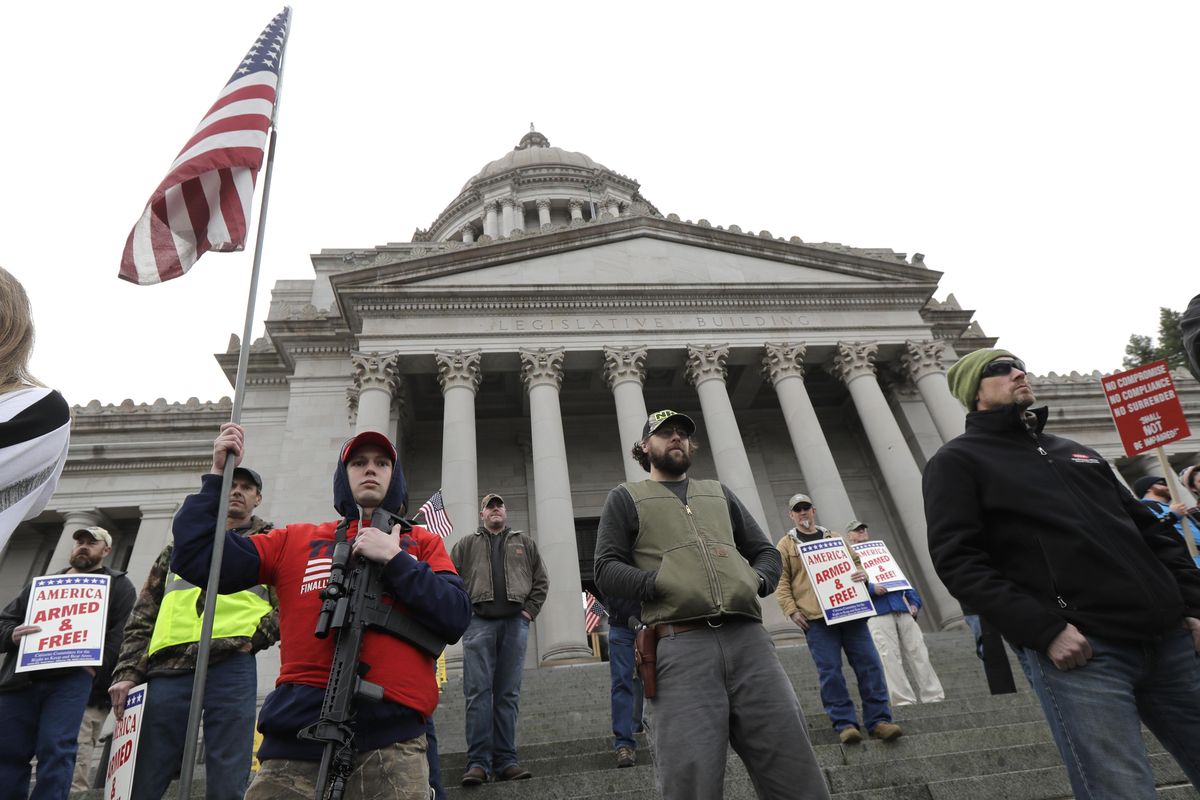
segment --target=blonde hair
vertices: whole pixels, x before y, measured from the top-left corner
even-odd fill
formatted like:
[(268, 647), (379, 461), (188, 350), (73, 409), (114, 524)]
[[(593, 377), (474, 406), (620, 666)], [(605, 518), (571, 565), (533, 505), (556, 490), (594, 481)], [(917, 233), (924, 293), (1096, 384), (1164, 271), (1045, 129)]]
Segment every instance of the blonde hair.
[(34, 329), (31, 306), (27, 295), (20, 282), (10, 273), (0, 266), (0, 392), (7, 392), (28, 385), (41, 385), (27, 370), (34, 343)]

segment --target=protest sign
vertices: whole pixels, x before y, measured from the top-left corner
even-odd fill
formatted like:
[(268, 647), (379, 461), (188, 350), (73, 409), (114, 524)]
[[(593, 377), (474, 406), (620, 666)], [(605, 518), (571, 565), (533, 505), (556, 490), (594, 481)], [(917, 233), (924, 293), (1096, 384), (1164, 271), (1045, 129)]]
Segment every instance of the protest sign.
[(58, 574), (35, 578), (31, 586), (25, 621), (26, 625), (38, 626), (41, 630), (21, 637), (16, 672), (76, 666), (99, 666), (102, 661), (108, 603), (110, 577), (104, 574), (86, 573), (82, 574)]
[(873, 540), (851, 545), (853, 549), (860, 557), (862, 569), (867, 573), (868, 581), (889, 591), (901, 591), (913, 588), (883, 541)]
[(799, 544), (799, 553), (821, 605), (825, 622), (830, 625), (860, 618), (874, 616), (875, 610), (867, 592), (865, 584), (851, 580), (849, 576), (857, 569), (842, 539), (837, 536)]
[(1102, 387), (1127, 456), (1133, 457), (1191, 435), (1190, 431), (1170, 374), (1168, 361), (1161, 361), (1104, 377)]
[(117, 720), (112, 736), (109, 760), (107, 766), (104, 798), (108, 800), (122, 800), (130, 796), (135, 767), (139, 737), (147, 693), (147, 684), (143, 683), (132, 688), (127, 697), (124, 713), (121, 719)]

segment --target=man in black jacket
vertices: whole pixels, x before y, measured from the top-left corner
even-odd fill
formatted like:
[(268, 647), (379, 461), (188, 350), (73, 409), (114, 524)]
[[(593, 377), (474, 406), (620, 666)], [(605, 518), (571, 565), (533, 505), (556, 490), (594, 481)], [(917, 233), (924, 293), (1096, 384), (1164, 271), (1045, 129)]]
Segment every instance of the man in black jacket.
[(0, 741), (0, 797), (24, 798), (28, 792), (32, 758), (37, 757), (37, 782), (30, 797), (36, 800), (65, 800), (70, 790), (82, 717), (97, 674), (107, 683), (116, 662), (124, 628), (136, 597), (136, 590), (124, 573), (103, 566), (102, 561), (111, 553), (112, 538), (105, 529), (94, 526), (75, 530), (70, 566), (56, 574), (98, 573), (110, 576), (105, 634), (101, 667), (69, 667), (15, 673), (20, 639), (43, 630), (43, 625), (24, 625), (31, 587), (27, 585), (20, 595), (0, 611), (0, 650), (6, 654), (0, 677), (0, 717), (9, 728)]
[(1048, 409), (1030, 409), (1035, 399), (1022, 362), (1006, 350), (981, 350), (963, 357), (948, 373), (951, 390), (969, 410), (965, 433), (945, 445), (929, 462), (923, 478), (931, 557), (940, 577), (956, 598), (981, 614), (1026, 654), (1032, 679), (1078, 798), (1155, 798), (1155, 787), (1139, 726), (1144, 721), (1176, 759), (1195, 786), (1200, 781), (1200, 575), (1169, 523), (1161, 522), (1121, 486), (1103, 457), (1083, 445), (1043, 432)]

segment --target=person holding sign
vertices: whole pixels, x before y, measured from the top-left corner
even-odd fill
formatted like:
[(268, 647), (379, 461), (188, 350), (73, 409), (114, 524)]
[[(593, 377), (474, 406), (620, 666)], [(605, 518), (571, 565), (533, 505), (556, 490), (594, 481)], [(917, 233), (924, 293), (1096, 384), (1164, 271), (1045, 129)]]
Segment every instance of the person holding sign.
[[(67, 586), (39, 589), (46, 597), (34, 597), (32, 603), (47, 610), (27, 620), (32, 584), (0, 612), (0, 650), (6, 654), (0, 673), (0, 717), (7, 727), (0, 739), (0, 784), (7, 798), (66, 799), (70, 790), (82, 719), (96, 675), (110, 675), (115, 664), (125, 624), (134, 603), (136, 590), (124, 573), (102, 565), (111, 552), (112, 538), (105, 529), (94, 526), (78, 530), (72, 535), (76, 543), (68, 566), (54, 575), (108, 575), (102, 660), (98, 667), (68, 667), (17, 672), (19, 647), (24, 637), (36, 637), (35, 651), (49, 650), (79, 636), (71, 616), (92, 611), (94, 589)], [(29, 795), (31, 760), (37, 756), (37, 782)]]
[[(1181, 537), (1188, 535), (1185, 531), (1184, 518), (1188, 518), (1190, 534), (1196, 544), (1200, 546), (1200, 528), (1196, 527), (1194, 519), (1189, 515), (1187, 506), (1182, 502), (1173, 502), (1166, 479), (1158, 475), (1148, 475), (1135, 480), (1133, 493), (1160, 519), (1169, 519)], [(1191, 475), (1186, 472), (1180, 475), (1184, 482)], [(1199, 567), (1200, 565), (1200, 554), (1193, 557)], [(1195, 472), (1194, 468), (1188, 468)]]
[[(864, 617), (860, 615), (834, 623), (828, 622), (802, 554), (802, 545), (826, 539), (842, 542), (827, 529), (816, 524), (816, 508), (809, 495), (797, 493), (788, 500), (789, 515), (795, 526), (776, 543), (783, 563), (783, 574), (776, 590), (776, 598), (784, 614), (804, 631), (811, 655), (818, 670), (822, 704), (842, 744), (854, 744), (863, 741), (857, 714), (842, 671), (842, 651), (854, 670), (863, 707), (863, 719), (871, 737), (891, 741), (902, 735), (902, 728), (894, 723), (882, 664)], [(842, 562), (847, 573), (841, 583), (865, 583), (866, 575), (859, 564), (859, 558), (842, 543), (840, 547), (853, 560)], [(868, 601), (868, 617), (875, 612)]]
[[(945, 693), (939, 679), (931, 664), (921, 630), (916, 621), (922, 602), (914, 587), (891, 590), (886, 585), (868, 580), (867, 584), (877, 615), (868, 619), (868, 627), (882, 663), (893, 706), (944, 701)], [(855, 520), (847, 525), (846, 536), (857, 553), (857, 545), (865, 545), (870, 537), (868, 524)], [(915, 693), (905, 671), (906, 662), (912, 673), (918, 689)], [(883, 542), (874, 542), (876, 546), (883, 547)]]
[(649, 715), (647, 726), (652, 739), (658, 789), (664, 800), (718, 800), (722, 797), (728, 748), (731, 744), (752, 776), (758, 797), (767, 800), (824, 800), (830, 796), (811, 745), (801, 707), (762, 622), (758, 598), (769, 595), (779, 577), (779, 559), (769, 540), (736, 495), (718, 481), (689, 479), (696, 426), (690, 417), (669, 409), (650, 414), (632, 451), (633, 459), (650, 474), (648, 480), (620, 484), (609, 493), (601, 513), (595, 553), (595, 583), (605, 597), (622, 597), (640, 603), (640, 628), (635, 643)]
[(1031, 407), (1036, 400), (1023, 363), (1008, 351), (985, 348), (962, 357), (947, 373), (950, 390), (968, 410), (965, 433), (945, 444), (927, 463), (922, 481), (930, 552), (936, 571), (952, 594), (998, 629), (1008, 641), (1024, 649), (1031, 683), (1042, 705), (1077, 798), (1135, 800), (1156, 797), (1155, 781), (1142, 736), (1143, 721), (1176, 759), (1193, 785), (1200, 787), (1200, 576), (1171, 522), (1158, 519), (1121, 485), (1103, 456), (1082, 444), (1044, 432), (1049, 409)]

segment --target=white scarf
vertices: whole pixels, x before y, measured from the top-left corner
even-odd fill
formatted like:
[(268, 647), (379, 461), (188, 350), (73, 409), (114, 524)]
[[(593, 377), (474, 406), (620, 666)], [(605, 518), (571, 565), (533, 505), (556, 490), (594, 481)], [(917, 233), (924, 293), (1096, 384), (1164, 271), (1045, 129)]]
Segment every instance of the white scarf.
[[(0, 549), (4, 548), (17, 524), (42, 512), (53, 494), (66, 459), (69, 440), (70, 422), (69, 413), (60, 415), (56, 406), (66, 406), (60, 395), (47, 388), (25, 388), (0, 395), (0, 431), (6, 446), (0, 446)], [(45, 424), (34, 426), (12, 421), (23, 412), (43, 400), (53, 411), (52, 418)]]

